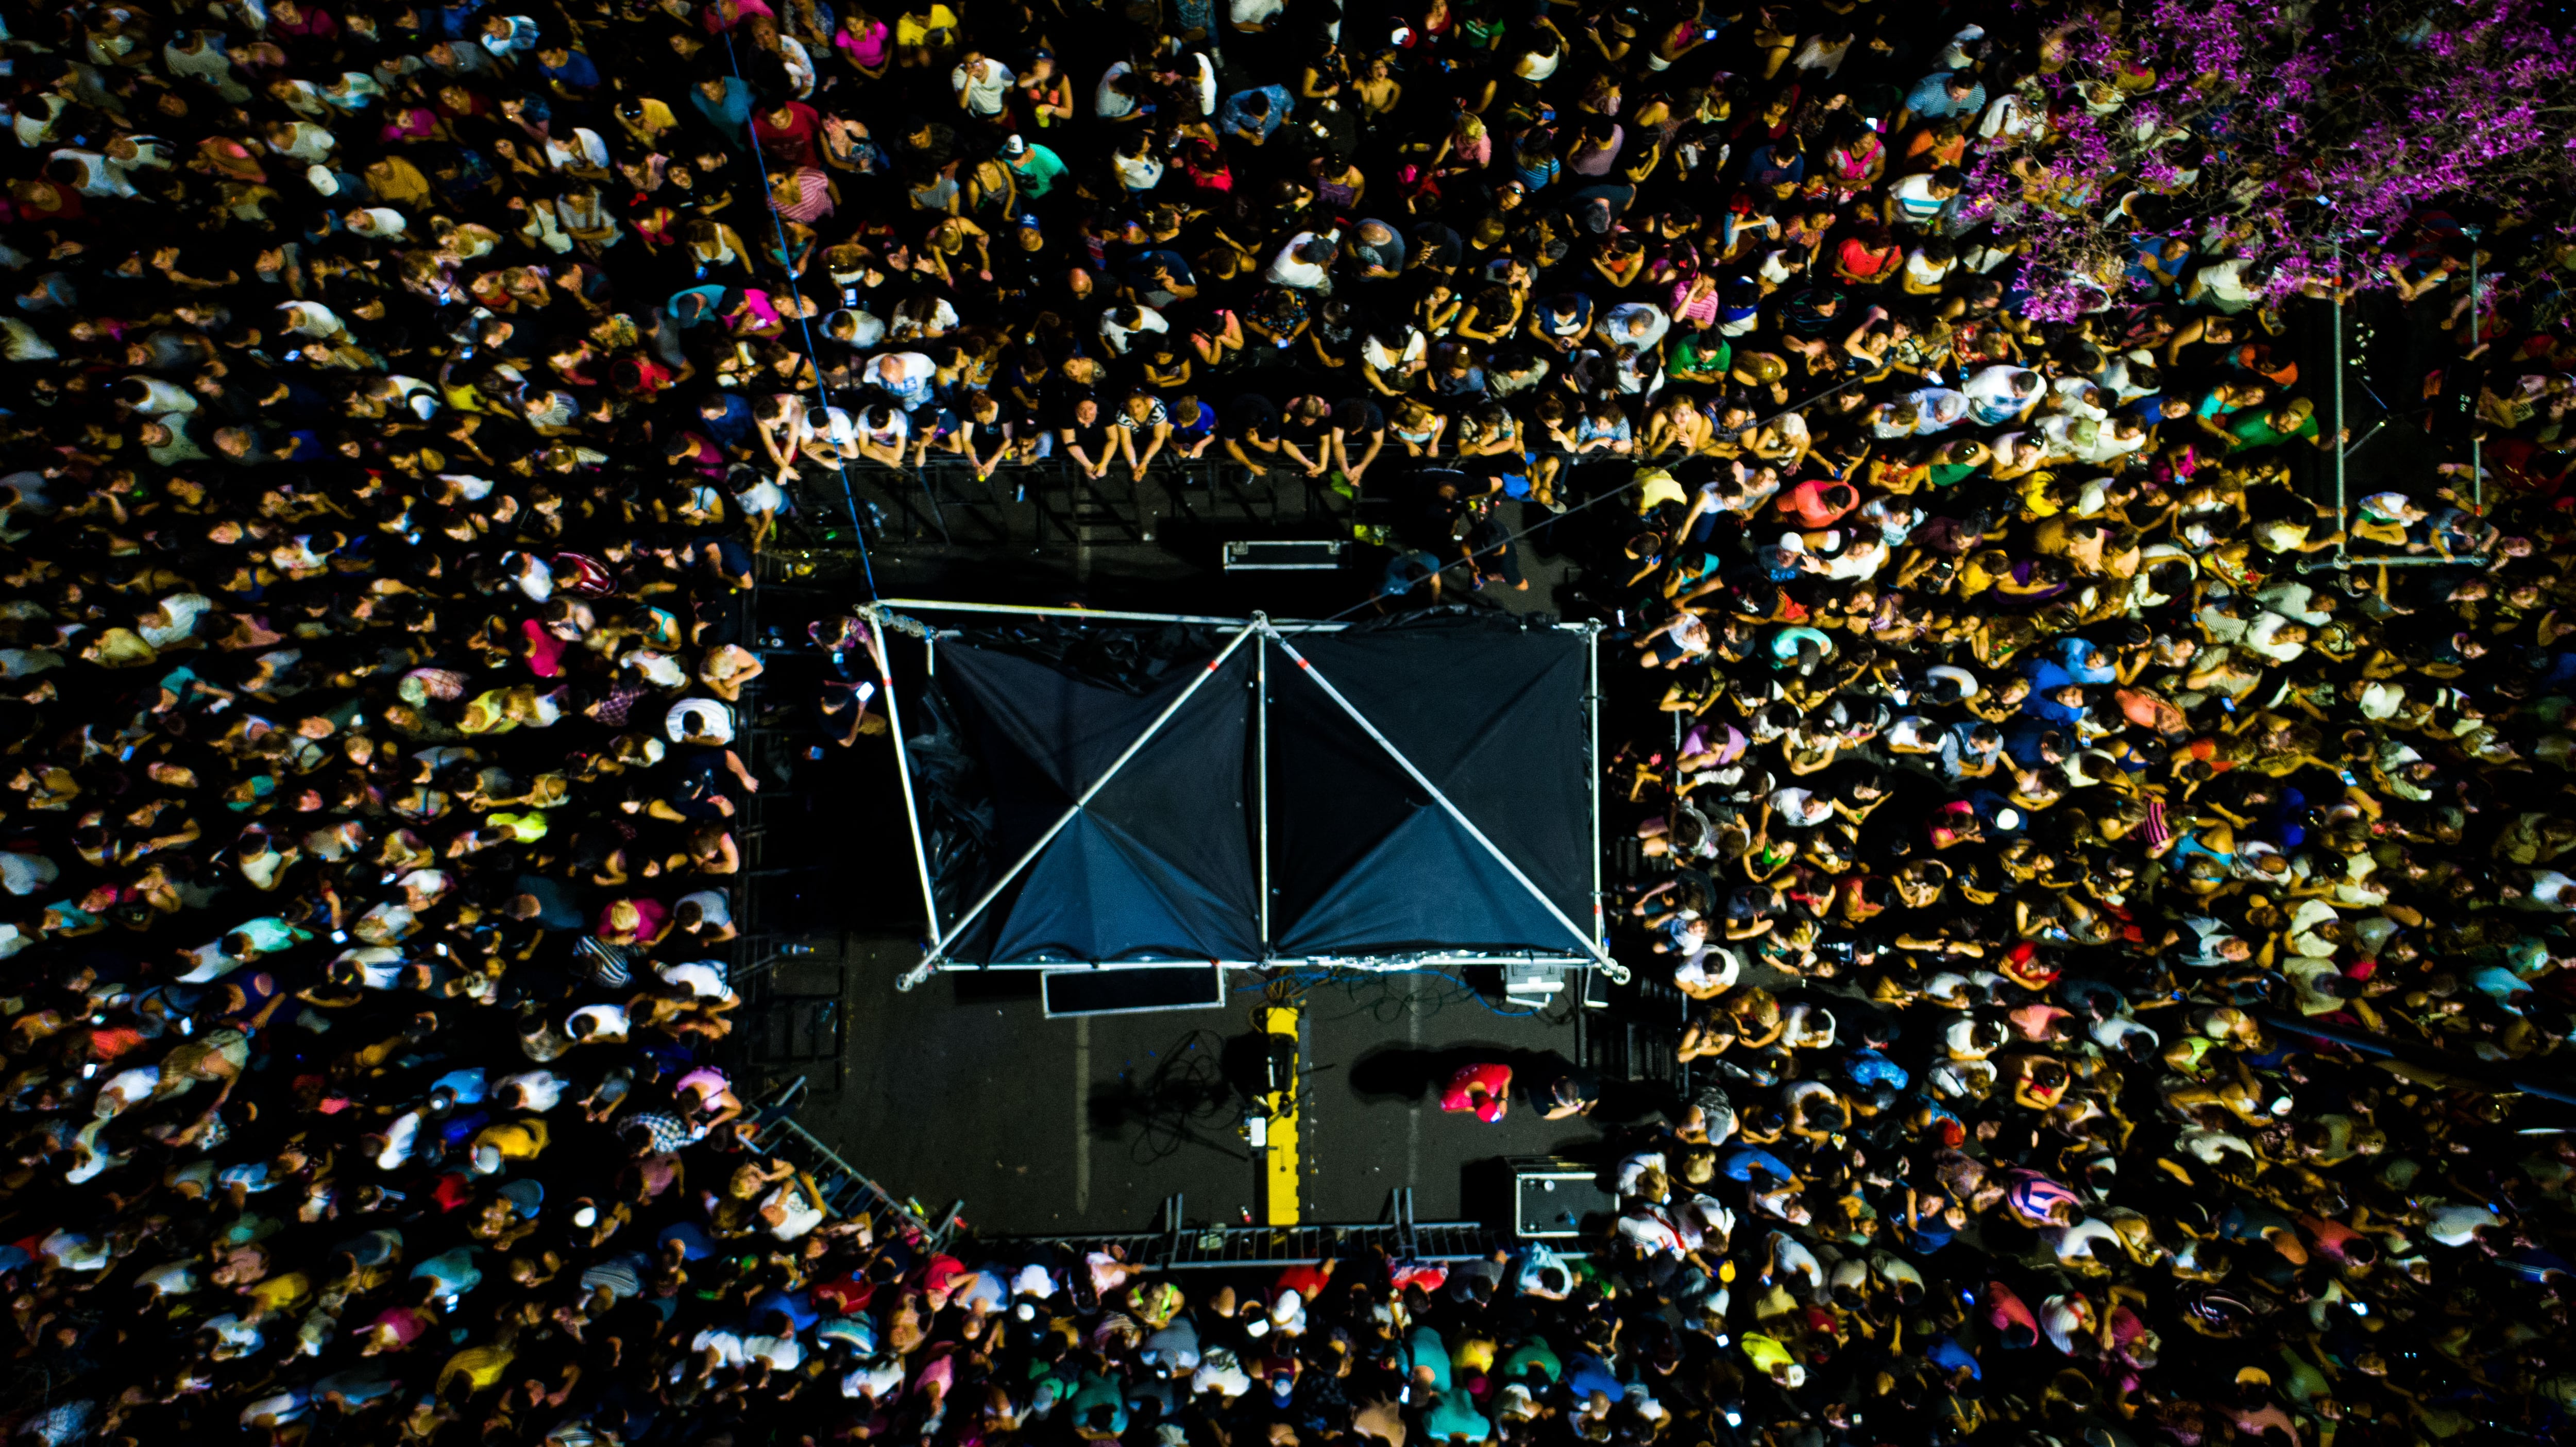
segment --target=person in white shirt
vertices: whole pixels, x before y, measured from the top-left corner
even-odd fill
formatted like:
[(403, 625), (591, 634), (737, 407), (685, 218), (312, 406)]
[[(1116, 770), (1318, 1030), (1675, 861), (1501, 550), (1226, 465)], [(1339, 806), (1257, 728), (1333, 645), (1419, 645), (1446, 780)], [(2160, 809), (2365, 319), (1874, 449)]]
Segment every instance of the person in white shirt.
[(1268, 279), (1277, 284), (1303, 290), (1329, 290), (1331, 264), (1338, 253), (1337, 239), (1331, 233), (1299, 232), (1286, 244), (1272, 261), (1266, 273)]
[(2271, 611), (2265, 611), (2259, 615), (2243, 636), (2242, 643), (2249, 650), (2275, 662), (2290, 662), (2305, 653), (2310, 630), (2307, 625)]
[(285, 314), (285, 330), (293, 334), (316, 340), (327, 341), (347, 337), (346, 324), (329, 308), (319, 303), (307, 301), (291, 301), (279, 304), (276, 309)]
[(1629, 302), (1610, 309), (1603, 319), (1600, 335), (1613, 346), (1628, 346), (1641, 353), (1651, 350), (1660, 343), (1670, 328), (1670, 318), (1658, 307), (1648, 302)]
[(1123, 356), (1128, 353), (1133, 335), (1141, 333), (1169, 333), (1169, 323), (1159, 311), (1143, 305), (1128, 305), (1114, 308), (1103, 314), (1100, 325), (1101, 333), (1114, 353)]
[(962, 55), (959, 64), (952, 70), (951, 83), (961, 108), (970, 116), (979, 119), (996, 119), (1002, 114), (1008, 89), (1014, 78), (1014, 72), (1008, 67), (986, 56), (978, 49), (970, 47)]
[(139, 194), (125, 178), (122, 169), (103, 154), (64, 147), (51, 152), (45, 167), (48, 177), (60, 183), (73, 186), (86, 196), (128, 198)]
[(407, 221), (399, 211), (385, 207), (363, 207), (352, 209), (343, 216), (343, 224), (351, 234), (381, 240), (399, 240), (407, 230)]
[(2231, 258), (2210, 263), (2198, 268), (2186, 282), (2184, 296), (2186, 304), (2208, 306), (2223, 313), (2234, 314), (2255, 305), (2261, 300), (2260, 279), (2254, 272), (2252, 260), (2245, 258)]
[(1134, 94), (1133, 65), (1122, 59), (1107, 68), (1095, 92), (1095, 116), (1107, 120), (1122, 120), (1137, 113), (1140, 103)]

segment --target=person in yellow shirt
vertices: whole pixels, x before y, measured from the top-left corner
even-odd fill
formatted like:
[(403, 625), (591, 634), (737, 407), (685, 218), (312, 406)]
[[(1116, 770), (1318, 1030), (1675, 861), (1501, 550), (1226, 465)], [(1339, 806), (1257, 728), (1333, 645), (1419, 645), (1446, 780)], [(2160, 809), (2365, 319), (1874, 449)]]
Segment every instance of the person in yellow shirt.
[(369, 164), (361, 174), (378, 204), (398, 208), (408, 206), (418, 207), (431, 205), (435, 198), (429, 180), (411, 161), (399, 155), (389, 155)]
[(946, 55), (956, 45), (958, 18), (945, 4), (932, 3), (926, 9), (906, 8), (894, 23), (898, 64), (906, 68), (935, 68), (947, 65)]
[(647, 147), (659, 146), (660, 137), (677, 127), (677, 118), (666, 104), (650, 96), (626, 98), (614, 109), (619, 124), (632, 139)]
[(301, 1272), (266, 1278), (253, 1286), (246, 1293), (263, 1316), (289, 1312), (309, 1295), (311, 1290), (308, 1278)]
[(473, 1139), (472, 1157), (476, 1171), (489, 1174), (500, 1169), (503, 1162), (529, 1160), (542, 1153), (550, 1141), (550, 1132), (542, 1119), (529, 1118), (524, 1120), (490, 1125), (479, 1131)]
[(474, 1393), (493, 1387), (516, 1357), (514, 1351), (504, 1345), (468, 1346), (454, 1354), (444, 1366), (435, 1385), (435, 1395), (442, 1400), (449, 1399), (451, 1384), (462, 1377)]

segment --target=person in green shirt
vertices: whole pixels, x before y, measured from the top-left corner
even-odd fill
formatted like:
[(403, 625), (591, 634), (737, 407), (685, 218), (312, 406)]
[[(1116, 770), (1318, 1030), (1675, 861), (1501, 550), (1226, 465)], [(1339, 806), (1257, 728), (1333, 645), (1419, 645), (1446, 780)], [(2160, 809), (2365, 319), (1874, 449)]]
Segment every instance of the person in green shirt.
[(1666, 365), (1667, 372), (1673, 381), (1698, 384), (1723, 383), (1732, 363), (1732, 342), (1722, 335), (1712, 332), (1685, 333), (1672, 350)]
[(1096, 1373), (1086, 1373), (1070, 1401), (1070, 1416), (1076, 1432), (1086, 1440), (1113, 1440), (1127, 1429), (1129, 1415), (1119, 1381)]
[(1992, 451), (1984, 442), (1972, 438), (1954, 440), (1943, 444), (1930, 467), (1926, 480), (1933, 487), (1947, 487), (1955, 485), (1985, 469), (1992, 461)]
[(2230, 454), (2246, 452), (2295, 440), (2303, 440), (2322, 450), (2335, 447), (2337, 439), (2324, 434), (2314, 415), (2314, 403), (2308, 398), (2292, 398), (2278, 407), (2265, 409), (2240, 418), (2228, 426)]
[(1500, 1373), (1505, 1380), (1515, 1380), (1536, 1372), (1552, 1383), (1562, 1376), (1562, 1362), (1543, 1337), (1533, 1336), (1516, 1346), (1503, 1363)]
[(1068, 169), (1060, 157), (1045, 145), (1028, 143), (1022, 136), (1012, 135), (1002, 145), (1001, 158), (1011, 171), (1021, 196), (1034, 200), (1046, 196)]

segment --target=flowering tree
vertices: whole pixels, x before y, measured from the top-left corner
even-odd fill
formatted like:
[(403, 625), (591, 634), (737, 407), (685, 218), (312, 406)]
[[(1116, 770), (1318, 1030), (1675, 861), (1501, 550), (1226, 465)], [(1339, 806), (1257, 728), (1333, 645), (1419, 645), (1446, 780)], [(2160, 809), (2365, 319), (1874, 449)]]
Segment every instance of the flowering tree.
[(1971, 196), (2004, 239), (2018, 243), (2040, 314), (2073, 314), (2119, 293), (2121, 269), (2138, 237), (2176, 234), (2258, 258), (2268, 292), (2388, 283), (2375, 262), (2334, 264), (2337, 242), (2369, 252), (2368, 236), (2394, 238), (2463, 203), (2503, 208), (2507, 219), (2561, 229), (2576, 212), (2576, 41), (2542, 0), (2403, 0), (2394, 4), (2323, 5), (2306, 0), (2134, 0), (2124, 9), (2085, 9), (2045, 34), (2041, 72), (2021, 87), (2004, 127), (1980, 151)]

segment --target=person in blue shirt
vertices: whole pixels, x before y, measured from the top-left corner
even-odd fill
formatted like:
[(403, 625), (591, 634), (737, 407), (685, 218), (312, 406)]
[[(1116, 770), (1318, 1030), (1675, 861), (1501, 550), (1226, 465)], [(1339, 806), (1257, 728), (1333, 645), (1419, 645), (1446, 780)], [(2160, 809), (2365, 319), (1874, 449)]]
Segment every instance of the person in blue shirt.
[(750, 403), (738, 392), (726, 391), (711, 394), (702, 401), (698, 416), (712, 438), (729, 452), (743, 453), (749, 450), (757, 436), (757, 426)]
[(1565, 291), (1548, 297), (1535, 308), (1529, 324), (1529, 333), (1543, 344), (1562, 353), (1580, 344), (1590, 332), (1594, 310), (1592, 297), (1584, 291)]
[(1439, 1333), (1426, 1324), (1415, 1327), (1404, 1342), (1403, 1353), (1407, 1379), (1413, 1385), (1433, 1393), (1447, 1392), (1452, 1384), (1450, 1352)]
[(561, 880), (539, 874), (520, 874), (516, 881), (517, 889), (507, 912), (514, 918), (535, 920), (541, 927), (551, 930), (581, 930), (588, 921), (570, 890)]
[(1170, 248), (1153, 247), (1138, 250), (1127, 261), (1123, 270), (1128, 282), (1145, 304), (1159, 308), (1192, 298), (1198, 294), (1197, 276), (1181, 253)]
[[(1982, 1370), (1977, 1358), (1950, 1336), (1945, 1335), (1933, 1339), (1924, 1350), (1925, 1358), (1947, 1371), (1966, 1370), (1973, 1379), (1982, 1380)], [(1940, 1234), (1945, 1245), (1950, 1233), (1946, 1232)]]
[(2065, 756), (2065, 736), (2061, 729), (2044, 719), (2025, 713), (2010, 720), (2004, 727), (2005, 753), (2024, 769), (2040, 769), (2062, 762)]
[(2142, 236), (2132, 239), (2124, 269), (2124, 276), (2134, 288), (2151, 293), (2170, 294), (2190, 266), (2193, 250), (2186, 238)]
[(730, 148), (736, 151), (747, 151), (750, 146), (750, 120), (752, 112), (752, 92), (742, 80), (732, 76), (710, 76), (700, 80), (690, 98), (690, 103), (707, 123), (716, 130)]
[(2045, 685), (2034, 676), (2032, 691), (2022, 704), (2023, 713), (2070, 730), (2088, 715), (2082, 687), (2072, 682), (2062, 669), (2053, 664), (2042, 664), (2041, 668), (2053, 678)]
[(1900, 133), (1917, 120), (1937, 120), (1955, 116), (1972, 118), (1980, 114), (1988, 103), (1985, 88), (1972, 76), (1959, 72), (1940, 71), (1927, 76), (1910, 91), (1902, 109), (1891, 127), (1891, 134)]
[(1754, 1146), (1738, 1145), (1728, 1149), (1717, 1161), (1716, 1173), (1730, 1180), (1751, 1183), (1757, 1171), (1764, 1173), (1774, 1182), (1785, 1182), (1796, 1178), (1796, 1173), (1776, 1155)]
[(1274, 84), (1236, 92), (1225, 100), (1215, 120), (1219, 134), (1236, 136), (1256, 146), (1262, 145), (1294, 111), (1294, 101), (1285, 87)]
[(1903, 1091), (1910, 1078), (1906, 1070), (1876, 1051), (1863, 1050), (1853, 1052), (1844, 1062), (1845, 1073), (1855, 1084), (1866, 1087), (1884, 1085)]
[(2071, 636), (2060, 640), (2056, 650), (2059, 663), (2075, 682), (2089, 686), (2111, 683), (2116, 679), (2116, 670), (2107, 655), (2091, 640)]
[(1184, 394), (1164, 401), (1173, 430), (1167, 447), (1181, 458), (1194, 460), (1202, 456), (1215, 440), (1218, 417), (1216, 409), (1193, 394)]
[(540, 71), (559, 93), (577, 100), (601, 85), (601, 78), (593, 62), (582, 52), (560, 43), (540, 48), (536, 54)]
[(1564, 1384), (1577, 1401), (1585, 1400), (1594, 1392), (1604, 1393), (1615, 1401), (1625, 1396), (1625, 1385), (1605, 1360), (1591, 1352), (1578, 1350), (1566, 1362)]
[(1790, 133), (1747, 152), (1743, 170), (1743, 178), (1749, 186), (1769, 188), (1798, 185), (1805, 177), (1806, 161), (1802, 146), (1795, 134)]
[(1358, 263), (1362, 280), (1390, 279), (1405, 270), (1408, 252), (1404, 239), (1390, 224), (1379, 220), (1363, 218), (1353, 230), (1347, 242), (1347, 253)]
[(1984, 777), (1992, 773), (2003, 744), (2001, 732), (1993, 723), (1963, 720), (1951, 724), (1942, 736), (1940, 751), (1944, 776), (1953, 779)]
[(1492, 1423), (1477, 1411), (1474, 1399), (1462, 1388), (1438, 1394), (1424, 1421), (1425, 1434), (1434, 1442), (1457, 1440), (1482, 1443), (1493, 1435)]

